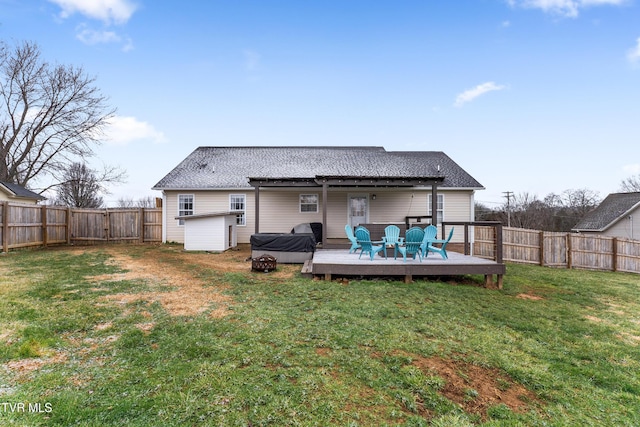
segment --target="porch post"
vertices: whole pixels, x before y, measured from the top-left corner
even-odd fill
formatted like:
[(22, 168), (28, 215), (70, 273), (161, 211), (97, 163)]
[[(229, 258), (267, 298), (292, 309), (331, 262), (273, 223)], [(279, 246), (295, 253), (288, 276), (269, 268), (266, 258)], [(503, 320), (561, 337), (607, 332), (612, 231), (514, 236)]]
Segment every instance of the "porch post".
[(259, 203), (259, 197), (260, 193), (259, 189), (259, 185), (256, 185), (255, 188), (254, 192), (255, 214), (254, 222), (255, 228), (255, 234), (259, 234), (259, 218), (260, 214)]
[(327, 206), (328, 184), (325, 182), (323, 182), (322, 196), (323, 202), (322, 222), (323, 226), (322, 227), (322, 246), (326, 249), (327, 237)]

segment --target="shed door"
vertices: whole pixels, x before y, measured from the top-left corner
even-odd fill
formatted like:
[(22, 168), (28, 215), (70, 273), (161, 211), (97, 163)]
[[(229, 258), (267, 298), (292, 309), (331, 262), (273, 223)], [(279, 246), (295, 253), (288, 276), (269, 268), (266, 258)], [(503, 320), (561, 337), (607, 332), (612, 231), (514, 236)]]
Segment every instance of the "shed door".
[(349, 222), (352, 227), (356, 227), (357, 225), (367, 223), (368, 221), (368, 195), (349, 195)]

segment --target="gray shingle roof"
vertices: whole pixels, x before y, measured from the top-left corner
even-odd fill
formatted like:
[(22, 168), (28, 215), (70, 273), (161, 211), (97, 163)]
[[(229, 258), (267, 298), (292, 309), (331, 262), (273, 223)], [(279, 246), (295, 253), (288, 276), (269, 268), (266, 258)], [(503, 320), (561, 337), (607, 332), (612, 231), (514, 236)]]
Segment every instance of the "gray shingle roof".
[(26, 198), (40, 200), (44, 200), (44, 197), (21, 186), (17, 184), (12, 183), (3, 181), (0, 181), (0, 186), (4, 187), (16, 197), (21, 198)]
[(618, 220), (625, 217), (627, 213), (633, 209), (636, 205), (640, 204), (640, 192), (634, 192), (630, 193), (614, 193), (610, 194), (593, 210), (585, 215), (579, 223), (575, 225), (572, 230), (577, 231), (601, 231), (607, 228)]
[(289, 146), (285, 147), (198, 147), (152, 188), (158, 190), (170, 189), (179, 190), (238, 188), (250, 188), (248, 177), (271, 178), (314, 178), (318, 176), (377, 177), (395, 177), (399, 178), (414, 177), (432, 177), (442, 175), (446, 177), (440, 187), (482, 189), (483, 186), (441, 151), (387, 151), (382, 147), (342, 147)]

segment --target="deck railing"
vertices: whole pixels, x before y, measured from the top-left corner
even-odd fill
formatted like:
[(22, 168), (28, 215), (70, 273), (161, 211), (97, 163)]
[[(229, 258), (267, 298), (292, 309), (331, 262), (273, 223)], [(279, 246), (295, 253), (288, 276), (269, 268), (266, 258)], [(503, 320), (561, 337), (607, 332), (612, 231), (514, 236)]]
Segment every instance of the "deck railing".
[(501, 223), (497, 221), (476, 221), (468, 222), (460, 221), (456, 222), (448, 221), (442, 223), (440, 230), (444, 240), (451, 227), (463, 227), (463, 242), (464, 254), (494, 260), (499, 263), (503, 263), (504, 258), (503, 253), (503, 227)]

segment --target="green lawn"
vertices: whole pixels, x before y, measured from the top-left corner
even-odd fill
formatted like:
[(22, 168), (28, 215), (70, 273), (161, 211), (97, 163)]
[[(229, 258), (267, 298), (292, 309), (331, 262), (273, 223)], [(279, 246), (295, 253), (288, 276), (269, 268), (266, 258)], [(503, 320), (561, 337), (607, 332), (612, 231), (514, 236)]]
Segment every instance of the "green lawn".
[(246, 249), (219, 254), (185, 253), (176, 245), (150, 246), (125, 245), (104, 247), (17, 251), (0, 255), (0, 425), (35, 426), (457, 426), (640, 426), (640, 275), (555, 269), (509, 264), (502, 291), (483, 289), (480, 277), (449, 278), (444, 281), (417, 281), (411, 284), (385, 280), (316, 281), (299, 277), (300, 266), (283, 266), (269, 274), (251, 272)]

